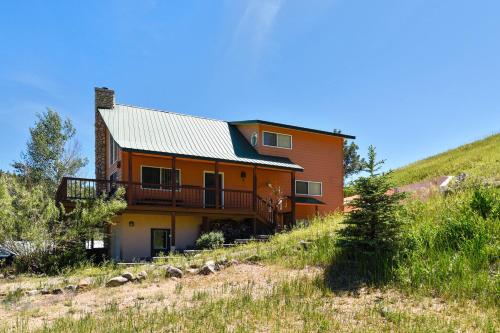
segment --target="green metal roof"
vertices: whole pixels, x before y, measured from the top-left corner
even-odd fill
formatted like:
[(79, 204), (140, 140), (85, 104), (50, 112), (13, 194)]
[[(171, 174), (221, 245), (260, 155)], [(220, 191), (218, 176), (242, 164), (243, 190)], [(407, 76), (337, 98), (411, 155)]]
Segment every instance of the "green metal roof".
[(232, 162), (301, 171), (304, 169), (286, 158), (262, 155), (257, 152), (243, 136), (241, 132), (233, 125), (225, 121), (211, 119), (131, 106), (116, 104), (113, 109), (98, 109), (113, 138), (122, 149), (129, 151), (153, 153), (200, 159)]
[(295, 199), (296, 203), (303, 204), (309, 204), (324, 205), (325, 203), (315, 198), (311, 197), (296, 197)]
[(302, 131), (333, 136), (340, 137), (348, 139), (355, 139), (355, 136), (339, 133), (330, 132), (326, 131), (308, 128), (297, 126), (280, 123), (273, 122), (261, 120), (246, 120), (242, 121), (234, 121), (229, 123), (234, 125), (257, 124), (262, 124), (272, 126), (285, 128)]

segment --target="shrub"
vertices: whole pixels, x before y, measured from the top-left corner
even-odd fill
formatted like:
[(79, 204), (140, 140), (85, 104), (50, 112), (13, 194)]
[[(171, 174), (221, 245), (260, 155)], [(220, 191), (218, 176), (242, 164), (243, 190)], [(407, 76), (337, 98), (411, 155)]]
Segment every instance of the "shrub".
[(196, 242), (196, 246), (200, 249), (215, 249), (221, 247), (224, 243), (224, 236), (222, 232), (217, 231), (213, 231), (211, 232), (202, 234), (197, 240)]

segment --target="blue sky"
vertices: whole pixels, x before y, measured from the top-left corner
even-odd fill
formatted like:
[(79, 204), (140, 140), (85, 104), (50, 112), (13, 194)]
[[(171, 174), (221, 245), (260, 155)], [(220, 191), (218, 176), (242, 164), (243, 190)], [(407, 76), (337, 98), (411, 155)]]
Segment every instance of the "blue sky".
[(76, 127), (83, 154), (91, 161), (81, 176), (93, 176), (93, 87), (104, 86), (115, 89), (118, 102), (228, 120), (237, 120), (258, 118), (326, 130), (340, 129), (345, 133), (356, 135), (363, 154), (370, 143), (376, 146), (380, 156), (387, 159), (386, 167), (393, 168), (499, 131), (500, 125), (500, 1), (341, 1), (290, 1), (284, 0), (180, 1), (4, 1), (0, 2), (0, 117), (2, 124), (0, 135), (0, 169), (9, 169), (12, 160), (17, 159), (28, 138), (28, 129), (35, 119), (35, 114), (49, 107), (72, 119)]

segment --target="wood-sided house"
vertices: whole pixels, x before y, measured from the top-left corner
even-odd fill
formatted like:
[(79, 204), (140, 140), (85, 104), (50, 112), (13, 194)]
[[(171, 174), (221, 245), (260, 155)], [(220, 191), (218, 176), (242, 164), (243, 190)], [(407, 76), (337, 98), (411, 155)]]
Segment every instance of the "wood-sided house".
[[(211, 222), (220, 219), (239, 221), (246, 219), (252, 222), (254, 232), (266, 227), (279, 229), (294, 225), (298, 219), (308, 219), (317, 214), (323, 214), (343, 208), (343, 140), (353, 136), (258, 120), (230, 122), (119, 104), (115, 103), (114, 91), (106, 88), (95, 88), (95, 165), (96, 179), (64, 178), (57, 193), (57, 200), (69, 206), (77, 199), (87, 199), (120, 186), (126, 189), (127, 209), (115, 217), (107, 244), (110, 257), (119, 261), (130, 261), (155, 257), (158, 253), (191, 248), (203, 230), (207, 230)], [(279, 205), (273, 204), (270, 199), (283, 198)]]

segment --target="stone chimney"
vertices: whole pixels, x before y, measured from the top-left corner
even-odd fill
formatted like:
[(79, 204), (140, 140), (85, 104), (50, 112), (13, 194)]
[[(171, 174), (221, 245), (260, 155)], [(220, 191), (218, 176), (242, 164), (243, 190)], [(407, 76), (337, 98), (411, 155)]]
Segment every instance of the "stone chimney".
[(106, 147), (108, 147), (105, 124), (97, 109), (114, 109), (115, 101), (114, 91), (105, 87), (99, 88), (95, 87), (95, 167), (96, 179), (106, 179)]

